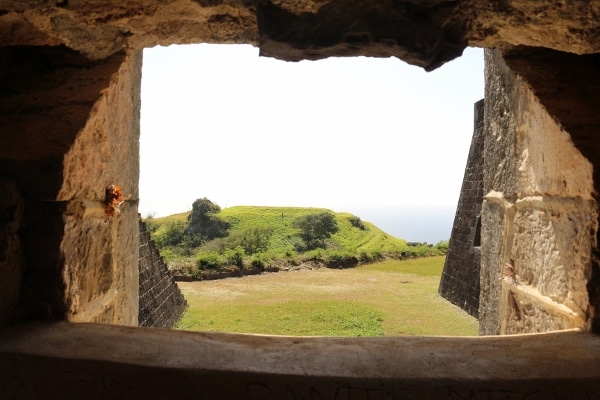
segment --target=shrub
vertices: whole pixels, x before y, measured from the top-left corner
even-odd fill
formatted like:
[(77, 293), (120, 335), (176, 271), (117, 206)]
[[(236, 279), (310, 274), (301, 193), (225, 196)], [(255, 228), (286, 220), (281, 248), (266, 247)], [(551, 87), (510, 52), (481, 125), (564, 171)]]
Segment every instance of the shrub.
[(376, 261), (381, 261), (385, 259), (385, 255), (379, 250), (376, 250), (372, 252), (370, 257), (373, 262)]
[(372, 262), (372, 259), (370, 255), (365, 251), (361, 251), (358, 258), (360, 263), (362, 263), (364, 264)]
[(315, 250), (309, 251), (303, 254), (303, 261), (325, 262), (325, 254), (323, 250), (321, 249), (317, 249)]
[(198, 255), (196, 259), (196, 264), (198, 268), (202, 270), (207, 269), (218, 269), (220, 265), (220, 258), (218, 253), (212, 252), (206, 252)]
[(171, 261), (168, 265), (169, 270), (175, 274), (184, 275), (194, 275), (198, 269), (193, 259), (181, 259), (181, 258), (176, 261), (172, 262)]
[(166, 225), (166, 229), (160, 233), (156, 232), (151, 236), (159, 248), (170, 246), (177, 246), (182, 242), (184, 238), (185, 224), (181, 221), (171, 221)]
[(224, 254), (228, 264), (234, 265), (242, 269), (244, 265), (243, 266), (243, 261), (245, 253), (243, 248), (240, 246), (237, 247), (232, 249), (227, 249)]
[(251, 264), (254, 268), (258, 268), (262, 270), (263, 270), (269, 265), (271, 261), (269, 257), (266, 254), (262, 253), (257, 253), (252, 256), (251, 260)]
[(365, 230), (365, 227), (363, 223), (360, 218), (356, 216), (353, 216), (349, 218), (349, 220), (352, 226), (357, 228), (361, 230)]
[(351, 254), (334, 252), (328, 254), (325, 260), (325, 264), (329, 267), (334, 268), (348, 268), (355, 267), (359, 262), (358, 258)]
[(437, 243), (435, 247), (443, 253), (446, 254), (448, 250), (449, 246), (449, 241), (447, 240), (442, 240)]

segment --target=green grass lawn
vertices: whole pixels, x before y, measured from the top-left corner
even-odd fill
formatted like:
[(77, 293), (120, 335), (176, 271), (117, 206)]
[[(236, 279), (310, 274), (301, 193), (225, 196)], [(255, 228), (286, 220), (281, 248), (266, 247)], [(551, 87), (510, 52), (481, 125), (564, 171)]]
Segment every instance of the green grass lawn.
[(388, 336), (407, 335), (470, 336), (477, 335), (478, 327), (477, 320), (439, 296), (437, 291), (445, 257), (429, 257), (400, 261), (389, 261), (342, 270), (324, 269), (291, 271), (213, 281), (180, 282), (179, 286), (190, 305), (175, 328), (191, 330), (284, 335), (317, 336)]

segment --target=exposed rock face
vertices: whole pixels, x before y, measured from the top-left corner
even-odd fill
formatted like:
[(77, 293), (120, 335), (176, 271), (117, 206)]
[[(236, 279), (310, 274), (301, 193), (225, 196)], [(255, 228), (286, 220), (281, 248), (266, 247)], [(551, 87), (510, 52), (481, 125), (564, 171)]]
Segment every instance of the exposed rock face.
[(508, 48), (517, 45), (548, 48), (580, 54), (596, 53), (600, 50), (599, 5), (597, 1), (565, 3), (557, 0), (546, 0), (541, 2), (464, 0), (458, 1), (434, 0), (422, 1), (318, 0), (278, 1), (234, 0), (132, 0), (124, 2), (81, 1), (72, 0), (29, 4), (18, 1), (3, 1), (0, 19), (0, 43), (7, 45), (65, 45), (80, 52), (90, 59), (102, 59), (126, 49), (139, 49), (150, 46), (201, 42), (216, 43), (250, 43), (261, 47), (261, 54), (288, 60), (314, 59), (332, 56), (364, 55), (382, 57), (396, 56), (410, 63), (432, 69), (460, 55), (467, 45)]

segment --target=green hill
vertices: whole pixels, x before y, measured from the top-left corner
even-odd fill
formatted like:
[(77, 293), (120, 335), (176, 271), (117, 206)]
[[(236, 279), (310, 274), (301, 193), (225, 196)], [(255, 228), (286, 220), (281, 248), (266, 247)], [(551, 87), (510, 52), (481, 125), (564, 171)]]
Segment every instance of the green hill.
[[(320, 208), (237, 206), (221, 210), (216, 214), (216, 218), (229, 223), (228, 236), (204, 242), (194, 247), (185, 236), (189, 212), (177, 214), (162, 218), (147, 218), (146, 222), (153, 238), (170, 267), (183, 273), (194, 274), (198, 273), (198, 269), (218, 269), (233, 265), (242, 268), (251, 266), (264, 268), (274, 264), (285, 263), (295, 265), (306, 262), (316, 262), (332, 267), (350, 266), (390, 258), (398, 258), (410, 255), (435, 255), (444, 253), (442, 248), (424, 246), (408, 246), (406, 241), (387, 234), (374, 225), (348, 213), (337, 213), (330, 210)], [(297, 225), (298, 219), (314, 214), (329, 213), (334, 217), (338, 230), (324, 241), (324, 247), (307, 250), (301, 236), (302, 231)]]

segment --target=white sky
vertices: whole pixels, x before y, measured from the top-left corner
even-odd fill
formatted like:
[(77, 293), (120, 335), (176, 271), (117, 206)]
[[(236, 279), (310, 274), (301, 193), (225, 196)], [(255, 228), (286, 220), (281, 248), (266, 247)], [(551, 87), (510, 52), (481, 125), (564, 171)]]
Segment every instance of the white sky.
[(456, 209), (473, 129), (473, 104), (484, 96), (483, 53), (481, 49), (467, 49), (463, 56), (430, 73), (393, 58), (340, 58), (292, 63), (258, 56), (258, 48), (238, 45), (183, 45), (144, 49), (142, 85), (140, 209), (142, 216), (153, 214), (158, 217), (189, 210), (194, 199), (207, 197), (221, 206), (250, 205), (321, 207), (339, 211), (374, 208), (431, 209)]

